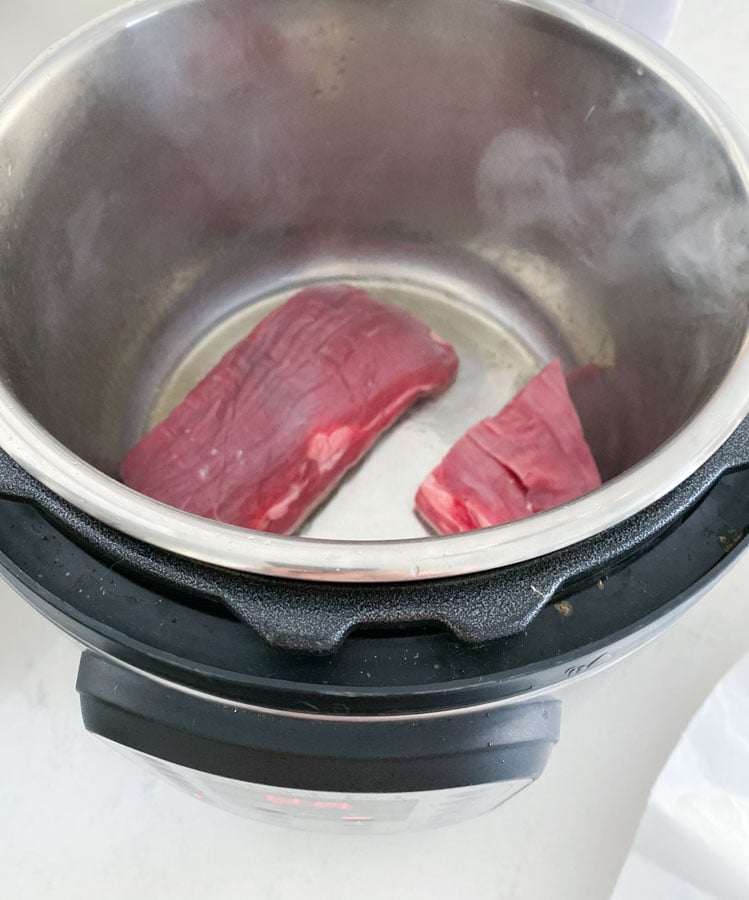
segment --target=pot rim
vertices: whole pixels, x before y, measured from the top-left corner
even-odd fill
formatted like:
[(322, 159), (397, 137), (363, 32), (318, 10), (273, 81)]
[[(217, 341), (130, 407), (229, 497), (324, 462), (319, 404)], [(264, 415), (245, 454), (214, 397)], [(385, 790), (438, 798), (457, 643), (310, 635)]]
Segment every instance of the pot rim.
[[(563, 506), (506, 525), (450, 536), (384, 541), (340, 541), (270, 535), (204, 519), (143, 496), (83, 461), (43, 428), (4, 385), (0, 384), (0, 446), (45, 486), (81, 510), (121, 532), (162, 549), (212, 565), (271, 576), (320, 581), (386, 582), (445, 577), (484, 571), (547, 555), (611, 528), (653, 504), (691, 475), (716, 452), (749, 412), (749, 340), (747, 336), (723, 381), (697, 413), (673, 436), (645, 460), (591, 493)], [(592, 10), (560, 0), (500, 0), (550, 14), (618, 47), (667, 83), (720, 138), (738, 176), (749, 194), (749, 138), (722, 102), (691, 71), (663, 49)], [(96, 20), (52, 47), (15, 80), (0, 97), (0, 133), (36, 89), (59, 68), (126, 27), (195, 0), (139, 0)]]

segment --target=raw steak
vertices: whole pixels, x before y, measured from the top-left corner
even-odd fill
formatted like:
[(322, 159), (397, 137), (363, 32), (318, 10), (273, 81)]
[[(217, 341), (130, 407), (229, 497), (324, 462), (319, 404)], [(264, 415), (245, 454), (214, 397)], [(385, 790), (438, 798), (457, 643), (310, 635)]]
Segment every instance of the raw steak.
[(493, 418), (484, 419), (463, 435), (419, 488), (416, 498), (416, 510), (438, 533), (449, 534), (502, 524), (563, 504), (600, 486), (601, 481), (569, 394), (559, 362), (555, 360), (530, 381), (522, 391)]
[(371, 298), (365, 291), (344, 285), (305, 288), (273, 312), (227, 354), (172, 412), (129, 452), (120, 469), (125, 484), (153, 498), (201, 516), (262, 531), (286, 534), (293, 532), (388, 427), (419, 398), (444, 389), (453, 381), (459, 364), (453, 348), (409, 313)]

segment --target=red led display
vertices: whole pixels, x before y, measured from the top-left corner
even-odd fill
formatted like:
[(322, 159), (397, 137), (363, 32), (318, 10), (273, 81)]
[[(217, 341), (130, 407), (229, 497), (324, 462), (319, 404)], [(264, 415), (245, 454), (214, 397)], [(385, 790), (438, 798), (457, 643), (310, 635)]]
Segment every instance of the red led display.
[(279, 805), (299, 806), (303, 801), (298, 798), (292, 797), (280, 796), (271, 794), (267, 794), (265, 798), (267, 802)]
[[(350, 810), (351, 806), (349, 802), (341, 800), (315, 800), (285, 795), (266, 794), (265, 797), (266, 802), (279, 806), (297, 807), (320, 810), (338, 811), (345, 812)], [(341, 820), (366, 820), (371, 817), (365, 816), (350, 816), (341, 816)]]

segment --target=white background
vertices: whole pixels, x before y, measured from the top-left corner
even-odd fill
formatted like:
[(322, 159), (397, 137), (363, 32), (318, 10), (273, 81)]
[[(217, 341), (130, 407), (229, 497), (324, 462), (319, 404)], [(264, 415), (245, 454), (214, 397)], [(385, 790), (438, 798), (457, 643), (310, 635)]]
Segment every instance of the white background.
[[(9, 591), (0, 587), (0, 893), (9, 900), (162, 898), (234, 900), (241, 898), (421, 898), (601, 900), (608, 898), (627, 853), (650, 788), (690, 717), (721, 675), (749, 649), (749, 604), (745, 585), (749, 570), (749, 559), (667, 635), (618, 666), (566, 692), (562, 736), (542, 779), (506, 806), (480, 820), (432, 833), (391, 837), (337, 838), (265, 828), (205, 807), (131, 765), (82, 731), (74, 687), (78, 649)], [(723, 96), (745, 122), (749, 122), (749, 5), (742, 0), (686, 0), (670, 47)], [(114, 4), (104, 0), (0, 0), (0, 82), (5, 81), (54, 39)]]

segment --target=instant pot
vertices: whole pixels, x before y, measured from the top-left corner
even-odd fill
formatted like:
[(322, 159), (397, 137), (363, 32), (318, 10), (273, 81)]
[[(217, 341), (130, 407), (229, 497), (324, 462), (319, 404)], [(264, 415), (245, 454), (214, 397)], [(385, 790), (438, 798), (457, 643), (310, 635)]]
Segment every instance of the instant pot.
[[(4, 575), (38, 610), (84, 645), (78, 681), (85, 727), (205, 801), (272, 822), (350, 831), (427, 827), (487, 812), (539, 776), (560, 733), (563, 686), (621, 658), (667, 627), (739, 558), (749, 534), (748, 141), (721, 104), (666, 52), (577, 4), (537, 0), (416, 0), (407, 4), (354, 0), (145, 0), (91, 25), (45, 55), (4, 94), (0, 108), (0, 556)], [(122, 456), (262, 315), (304, 285), (346, 280), (417, 314), (456, 346), (462, 366), (454, 388), (400, 422), (297, 537), (274, 537), (198, 518), (132, 492), (115, 478)], [(499, 407), (552, 357), (560, 359), (605, 485), (573, 503), (508, 525), (447, 537), (428, 536), (409, 505), (419, 482), (468, 426)]]

